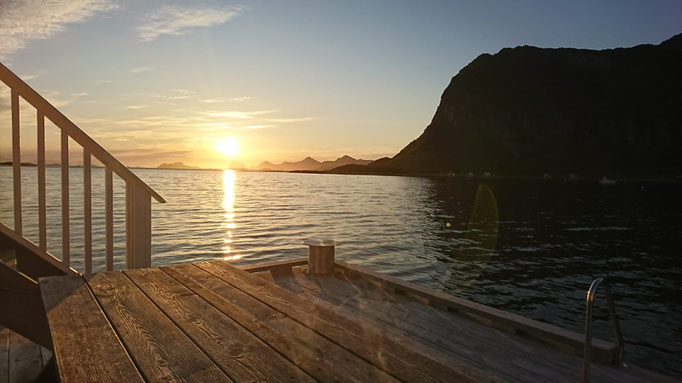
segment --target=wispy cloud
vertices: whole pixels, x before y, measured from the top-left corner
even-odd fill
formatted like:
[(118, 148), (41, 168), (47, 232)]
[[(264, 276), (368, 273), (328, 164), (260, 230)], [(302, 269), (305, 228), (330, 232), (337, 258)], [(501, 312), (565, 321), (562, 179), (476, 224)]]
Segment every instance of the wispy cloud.
[(146, 72), (153, 70), (153, 67), (147, 66), (139, 66), (141, 67), (136, 67), (129, 69), (129, 72), (134, 74), (138, 74)]
[(244, 112), (238, 111), (232, 111), (220, 112), (216, 111), (202, 112), (206, 115), (212, 117), (232, 118), (237, 119), (251, 119), (258, 115), (271, 113), (274, 111), (265, 110), (263, 111)]
[(241, 102), (251, 100), (253, 99), (253, 97), (247, 96), (244, 96), (240, 97), (235, 97), (227, 99), (205, 99), (199, 100), (199, 102), (209, 104), (225, 103), (232, 102)]
[(130, 105), (125, 107), (128, 109), (135, 110), (143, 109), (148, 107), (148, 105)]
[(84, 22), (99, 12), (109, 11), (117, 6), (108, 0), (83, 0), (61, 1), (27, 0), (16, 0), (14, 1), (0, 1), (0, 50), (0, 58), (4, 58), (20, 49), (24, 48), (31, 40), (44, 39), (51, 37), (64, 29), (66, 25)]
[(314, 119), (311, 117), (300, 117), (298, 118), (277, 118), (265, 119), (266, 121), (275, 122), (286, 123), (301, 122), (310, 121)]
[(196, 93), (193, 91), (185, 89), (171, 89), (171, 91), (167, 94), (161, 95), (160, 97), (173, 100), (182, 100), (187, 99), (193, 97)]
[(243, 8), (239, 6), (212, 6), (194, 7), (174, 5), (166, 5), (153, 12), (146, 15), (144, 24), (136, 28), (139, 39), (143, 41), (152, 41), (162, 35), (181, 35), (189, 33), (191, 30), (200, 27), (209, 27), (222, 24), (238, 16), (242, 12)]

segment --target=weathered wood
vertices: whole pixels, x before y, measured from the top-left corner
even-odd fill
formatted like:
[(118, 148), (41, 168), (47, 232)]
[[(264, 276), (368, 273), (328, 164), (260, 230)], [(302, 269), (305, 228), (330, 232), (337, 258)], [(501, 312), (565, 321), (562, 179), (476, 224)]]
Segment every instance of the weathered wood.
[(282, 269), (289, 270), (294, 266), (303, 265), (307, 264), (308, 260), (307, 258), (295, 258), (297, 259), (286, 260), (273, 262), (263, 263), (241, 267), (242, 270), (253, 273)]
[(111, 168), (107, 166), (105, 169), (105, 260), (106, 270), (109, 271), (113, 270), (113, 253), (114, 249), (113, 238), (113, 176)]
[(46, 347), (51, 347), (52, 343), (44, 312), (40, 294), (37, 283), (28, 277), (0, 262), (0, 324)]
[(333, 341), (395, 377), (413, 381), (450, 381), (454, 379), (478, 381), (482, 379), (491, 380), (490, 375), (468, 364), (435, 351), (398, 334), (384, 331), (372, 323), (363, 321), (354, 321), (337, 313), (335, 307), (327, 302), (319, 301), (314, 305), (298, 296), (256, 276), (242, 271), (224, 262), (198, 263), (197, 266), (211, 273), (319, 333), (323, 334)]
[(2, 328), (0, 325), (0, 383), (9, 383), (9, 334), (10, 330), (7, 328)]
[(121, 272), (108, 272), (106, 273), (92, 274), (85, 277), (95, 296), (123, 342), (145, 379), (151, 381), (208, 382), (228, 382), (232, 380), (220, 369), (167, 317)]
[(18, 234), (22, 235), (22, 222), (21, 189), (21, 180), (20, 129), (19, 94), (13, 87), (11, 90), (11, 110), (12, 132), (12, 151), (13, 173), (13, 195), (14, 201), (13, 205), (14, 211), (14, 229)]
[(339, 382), (343, 381), (360, 382), (368, 381), (379, 382), (391, 382), (396, 380), (390, 376), (315, 332), (220, 279), (192, 265), (181, 265), (160, 268), (262, 340), (315, 379), (326, 382)]
[(20, 261), (21, 265), (17, 265), (19, 270), (36, 279), (41, 276), (48, 275), (55, 275), (61, 273), (69, 274), (78, 272), (66, 266), (56, 258), (42, 250), (27, 239), (0, 223), (0, 240), (7, 241), (10, 247), (15, 249), (16, 256)]
[[(139, 183), (146, 191), (159, 202), (164, 203), (164, 199), (150, 187), (140, 180), (136, 175), (98, 144), (89, 136), (79, 128), (39, 94), (6, 67), (0, 63), (0, 80), (10, 87), (13, 94), (19, 95), (26, 101), (42, 113), (60, 129), (65, 132), (76, 142), (82, 147), (92, 153), (99, 161), (112, 169), (116, 174), (127, 182)], [(17, 122), (18, 120), (18, 105), (17, 107)]]
[(142, 382), (143, 380), (118, 338), (88, 287), (80, 276), (69, 276), (40, 278), (40, 287), (54, 345), (54, 352), (58, 367), (61, 383), (88, 381), (107, 382)]
[(148, 193), (138, 185), (131, 183), (126, 183), (126, 263), (128, 269), (151, 267), (151, 199)]
[[(359, 316), (375, 322), (381, 326), (388, 326), (419, 342), (452, 355), (464, 358), (488, 371), (499, 371), (510, 381), (519, 380), (526, 382), (548, 381), (559, 382), (573, 382), (582, 380), (582, 360), (578, 358), (521, 336), (512, 336), (460, 316), (456, 313), (437, 309), (420, 302), (408, 295), (387, 292), (377, 284), (359, 277), (350, 277), (337, 270), (335, 277), (321, 277), (304, 274), (298, 266), (290, 273), (276, 274), (275, 283), (300, 295), (323, 299), (350, 311), (349, 316)], [(631, 368), (621, 369), (611, 366), (594, 365), (593, 370), (593, 380), (603, 382), (640, 382)]]
[(45, 121), (44, 116), (41, 111), (37, 111), (37, 159), (38, 181), (38, 218), (39, 224), (39, 248), (46, 251), (47, 247), (46, 220), (46, 191), (45, 168)]
[[(556, 351), (552, 355), (556, 356), (548, 366), (533, 356), (525, 360), (529, 355), (511, 342), (501, 347), (480, 341), (477, 337), (483, 332), (493, 330), (480, 325), (471, 326), (464, 330), (459, 330), (459, 325), (448, 325), (447, 319), (451, 319), (452, 314), (443, 312), (449, 318), (441, 318), (441, 327), (433, 326), (433, 322), (425, 321), (421, 318), (411, 318), (417, 310), (403, 311), (397, 302), (388, 300), (374, 299), (367, 295), (372, 291), (358, 286), (352, 286), (345, 282), (332, 277), (319, 277), (304, 275), (297, 269), (289, 276), (279, 276), (274, 283), (294, 291), (298, 287), (297, 295), (318, 297), (340, 307), (350, 310), (350, 316), (358, 316), (372, 321), (381, 326), (387, 326), (408, 337), (451, 356), (459, 358), (511, 381), (538, 382), (550, 380), (557, 382), (581, 380), (581, 361), (574, 357)], [(501, 344), (506, 339), (506, 335), (497, 334), (497, 339)], [(555, 372), (558, 367), (562, 370), (562, 375)]]
[(83, 149), (83, 170), (84, 206), (83, 212), (84, 216), (84, 259), (85, 273), (90, 274), (92, 271), (92, 226), (91, 203), (91, 154), (85, 149)]
[(235, 381), (310, 382), (314, 380), (259, 339), (169, 275), (157, 268), (123, 271), (127, 276), (228, 375)]
[(62, 228), (62, 261), (67, 267), (70, 266), (70, 230), (69, 187), (69, 165), (68, 142), (69, 137), (66, 131), (62, 130), (61, 133), (61, 202)]
[[(574, 355), (581, 356), (584, 340), (582, 335), (553, 325), (537, 321), (470, 301), (452, 296), (445, 293), (413, 284), (403, 280), (366, 269), (341, 261), (336, 261), (336, 266), (348, 273), (354, 273), (377, 281), (391, 288), (427, 298), (430, 303), (434, 303), (448, 307), (449, 309), (461, 311), (487, 319), (515, 329), (517, 333), (523, 334), (552, 344)], [(615, 344), (594, 338), (592, 346), (592, 350), (595, 362), (611, 363), (615, 360), (617, 349)]]
[(32, 342), (19, 334), (15, 332), (10, 332), (9, 357), (9, 383), (18, 383), (33, 382), (40, 374), (42, 368), (42, 364), (40, 354), (40, 346)]

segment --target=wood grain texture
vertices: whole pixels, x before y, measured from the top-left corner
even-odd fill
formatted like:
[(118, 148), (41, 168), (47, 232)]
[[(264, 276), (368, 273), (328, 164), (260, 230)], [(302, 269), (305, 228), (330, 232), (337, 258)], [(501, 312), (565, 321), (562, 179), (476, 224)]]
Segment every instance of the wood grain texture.
[(94, 294), (138, 368), (147, 381), (204, 382), (230, 382), (229, 377), (221, 370), (176, 325), (151, 302), (137, 286), (121, 272), (117, 271), (88, 275), (86, 279)]
[(123, 382), (127, 383), (142, 382), (143, 380), (91, 293), (81, 276), (70, 276), (41, 278), (39, 283), (54, 345), (54, 352), (58, 367), (61, 382)]
[(33, 382), (40, 374), (42, 367), (42, 363), (40, 353), (40, 346), (23, 337), (15, 332), (10, 332), (9, 337), (9, 383), (18, 383)]
[[(506, 373), (508, 380), (568, 382), (580, 381), (582, 377), (582, 359), (562, 352), (547, 345), (521, 335), (512, 335), (478, 323), (457, 312), (435, 308), (410, 295), (387, 291), (380, 283), (354, 275), (349, 275), (337, 269), (334, 276), (313, 276), (302, 273), (300, 267), (295, 267), (290, 274), (277, 274), (275, 283), (303, 295), (309, 294), (352, 311), (351, 315), (367, 318), (382, 326), (389, 326), (416, 340), (448, 353), (452, 353), (483, 364), (486, 370), (495, 370)], [(629, 382), (658, 381), (654, 376), (638, 375), (640, 369), (601, 365), (592, 365), (592, 376), (594, 381), (605, 382)]]
[[(570, 382), (582, 380), (582, 360), (578, 358), (518, 336), (512, 336), (464, 318), (457, 317), (456, 313), (436, 309), (403, 295), (393, 294), (382, 290), (370, 282), (356, 278), (345, 278), (340, 272), (334, 277), (320, 277), (303, 274), (299, 269), (294, 269), (289, 276), (279, 275), (275, 283), (301, 295), (311, 295), (352, 311), (351, 315), (365, 318), (374, 322), (381, 326), (387, 326), (419, 342), (453, 356), (464, 359), (482, 368), (503, 376), (510, 381), (539, 382), (549, 381), (558, 382)], [(619, 381), (611, 379), (605, 374), (599, 374), (594, 377), (599, 381)], [(620, 381), (627, 381), (628, 376), (624, 376)]]
[(412, 381), (451, 381), (455, 379), (462, 381), (496, 380), (493, 376), (469, 364), (437, 352), (394, 332), (387, 332), (370, 322), (361, 320), (354, 320), (338, 313), (334, 306), (324, 301), (311, 302), (254, 275), (238, 269), (225, 262), (203, 262), (195, 265), (220, 278), (255, 298), (294, 319), (298, 322), (333, 341), (367, 361), (397, 378)]
[(236, 382), (268, 381), (273, 382), (315, 382), (312, 378), (252, 334), (169, 275), (157, 268), (129, 270), (124, 272), (131, 280), (227, 374)]
[(308, 263), (308, 258), (297, 258), (295, 259), (263, 263), (241, 267), (242, 270), (253, 273), (273, 270), (276, 269), (286, 269), (290, 270), (293, 266), (304, 265)]
[(395, 379), (322, 336), (218, 278), (192, 265), (180, 265), (160, 268), (182, 283), (195, 293), (220, 310), (318, 381), (329, 382), (395, 382)]
[[(390, 288), (417, 295), (427, 298), (430, 304), (434, 304), (446, 307), (450, 309), (465, 312), (514, 329), (518, 333), (522, 333), (551, 344), (574, 355), (581, 356), (584, 342), (583, 335), (549, 324), (537, 321), (460, 298), (438, 291), (420, 286), (386, 275), (369, 270), (338, 260), (335, 265), (348, 273), (354, 273), (377, 281)], [(609, 363), (616, 359), (617, 348), (615, 344), (594, 338), (592, 346), (593, 359), (598, 362)]]

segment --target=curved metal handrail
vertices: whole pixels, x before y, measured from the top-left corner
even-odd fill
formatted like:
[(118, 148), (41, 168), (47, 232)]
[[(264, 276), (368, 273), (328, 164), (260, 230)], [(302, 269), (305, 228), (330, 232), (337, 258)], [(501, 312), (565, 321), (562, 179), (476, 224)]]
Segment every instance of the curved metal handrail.
[(615, 307), (609, 286), (603, 278), (598, 278), (592, 282), (591, 286), (587, 292), (586, 303), (585, 336), (584, 351), (584, 382), (590, 382), (591, 350), (592, 326), (592, 312), (594, 300), (597, 289), (601, 283), (603, 283), (608, 305), (609, 312), (616, 334), (618, 350), (618, 355), (617, 364), (620, 366), (624, 365), (624, 345), (621, 330), (616, 315)]

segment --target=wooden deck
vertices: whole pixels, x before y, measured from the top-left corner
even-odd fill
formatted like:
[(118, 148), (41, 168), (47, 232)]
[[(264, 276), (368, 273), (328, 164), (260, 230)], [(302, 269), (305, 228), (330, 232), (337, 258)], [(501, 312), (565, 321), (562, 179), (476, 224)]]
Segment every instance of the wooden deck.
[(0, 328), (0, 383), (19, 383), (34, 382), (40, 377), (44, 370), (48, 365), (52, 356), (52, 352), (38, 345), (18, 334), (6, 328)]
[[(351, 266), (338, 267), (335, 276), (311, 277), (292, 265), (300, 262), (249, 268), (254, 274), (219, 261), (166, 267), (109, 272), (85, 276), (42, 277), (40, 284), (54, 346), (59, 376), (62, 382), (97, 381), (101, 382), (166, 381), (206, 382), (279, 381), (360, 381), (364, 382), (411, 381), (561, 382), (582, 380), (582, 360), (525, 336), (514, 335), (479, 323), (492, 319), (460, 314), (425, 304), (423, 297), (392, 288)], [(593, 380), (616, 382), (655, 381), (656, 375), (636, 375), (641, 370), (594, 366)], [(434, 295), (429, 302), (448, 307)], [(521, 322), (515, 329), (528, 325)]]

